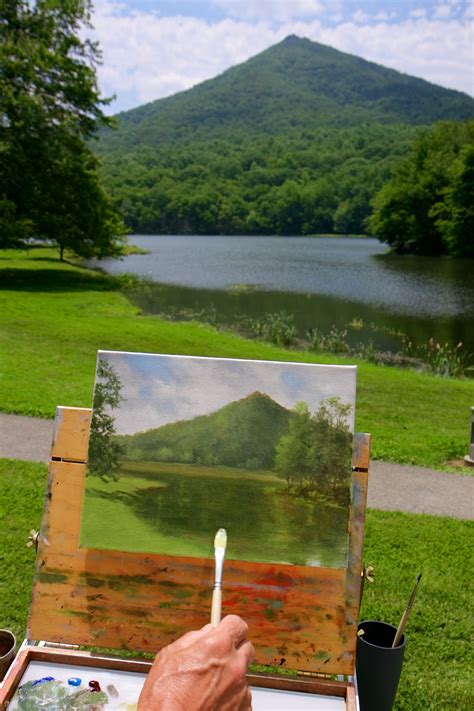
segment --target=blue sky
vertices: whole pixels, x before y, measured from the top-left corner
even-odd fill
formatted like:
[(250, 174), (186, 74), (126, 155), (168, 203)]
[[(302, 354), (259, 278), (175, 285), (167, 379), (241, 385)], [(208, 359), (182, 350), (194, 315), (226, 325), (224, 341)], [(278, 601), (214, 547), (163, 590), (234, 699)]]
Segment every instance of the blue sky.
[(186, 89), (248, 59), (291, 34), (296, 34), (441, 85), (474, 95), (473, 61), (474, 57), (474, 0), (282, 0), (130, 0), (96, 0), (93, 21), (96, 36), (103, 50), (104, 62), (99, 71), (100, 86), (105, 95), (117, 94), (110, 111), (124, 110)]

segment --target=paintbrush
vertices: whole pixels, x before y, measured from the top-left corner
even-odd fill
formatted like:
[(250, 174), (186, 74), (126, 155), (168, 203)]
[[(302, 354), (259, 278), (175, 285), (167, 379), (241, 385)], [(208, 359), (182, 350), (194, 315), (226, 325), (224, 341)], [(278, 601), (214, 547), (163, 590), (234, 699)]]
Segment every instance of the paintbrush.
[(419, 583), (421, 578), (421, 574), (419, 574), (418, 578), (412, 591), (407, 605), (398, 626), (392, 646), (393, 649), (398, 645), (402, 636), (410, 613), (412, 605), (414, 601)]
[(215, 579), (212, 599), (211, 618), (211, 624), (215, 627), (219, 624), (221, 617), (222, 576), (225, 555), (227, 542), (227, 534), (225, 529), (221, 528), (217, 532), (214, 540), (215, 558)]

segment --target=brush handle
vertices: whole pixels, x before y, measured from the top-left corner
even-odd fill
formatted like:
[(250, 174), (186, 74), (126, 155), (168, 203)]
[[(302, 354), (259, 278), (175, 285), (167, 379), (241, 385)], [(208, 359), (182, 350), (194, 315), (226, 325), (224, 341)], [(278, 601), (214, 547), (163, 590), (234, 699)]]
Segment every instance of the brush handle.
[(220, 588), (214, 588), (213, 593), (212, 599), (211, 618), (211, 625), (216, 628), (220, 622), (221, 618), (221, 608), (222, 592)]
[(403, 634), (410, 611), (410, 608), (406, 608), (401, 619), (392, 644), (392, 648), (397, 647)]

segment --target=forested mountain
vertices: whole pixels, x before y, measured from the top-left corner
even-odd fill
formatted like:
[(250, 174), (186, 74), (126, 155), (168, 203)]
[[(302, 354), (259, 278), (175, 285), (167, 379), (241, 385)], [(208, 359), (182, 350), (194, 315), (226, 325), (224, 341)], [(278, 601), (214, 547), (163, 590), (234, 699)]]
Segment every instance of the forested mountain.
[(98, 147), (108, 185), (132, 230), (146, 232), (249, 233), (287, 233), (306, 234), (323, 231), (354, 232), (363, 230), (373, 196), (389, 176), (394, 164), (405, 154), (419, 126), (447, 119), (465, 120), (474, 115), (474, 100), (461, 92), (445, 89), (308, 40), (293, 36), (244, 63), (189, 90), (118, 115), (118, 131), (102, 131)]
[(187, 463), (202, 465), (224, 465), (249, 469), (272, 469), (274, 464), (275, 448), (282, 435), (287, 433), (292, 413), (277, 403), (264, 393), (255, 392), (242, 399), (228, 404), (217, 411), (208, 415), (198, 416), (191, 420), (180, 421), (133, 435), (116, 437), (119, 442), (125, 445), (126, 457), (133, 460), (164, 461)]

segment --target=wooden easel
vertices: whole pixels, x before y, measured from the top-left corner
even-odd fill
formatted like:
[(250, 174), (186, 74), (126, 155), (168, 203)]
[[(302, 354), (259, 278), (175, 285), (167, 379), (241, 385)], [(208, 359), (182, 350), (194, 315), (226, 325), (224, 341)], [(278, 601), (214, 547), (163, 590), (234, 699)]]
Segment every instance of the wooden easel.
[[(56, 417), (42, 527), (40, 533), (28, 629), (28, 640), (49, 640), (55, 645), (73, 645), (154, 653), (188, 630), (198, 628), (208, 622), (213, 565), (212, 560), (80, 548), (78, 544), (85, 479), (91, 409), (58, 407)], [(356, 711), (355, 688), (349, 679), (354, 673), (357, 624), (361, 587), (362, 554), (370, 449), (370, 434), (355, 434), (353, 454), (352, 503), (350, 518), (348, 567), (343, 569), (288, 566), (288, 575), (272, 571), (272, 565), (232, 561), (226, 568), (224, 613), (232, 611), (245, 617), (256, 652), (256, 663), (293, 669), (298, 672), (296, 677), (277, 676), (273, 674), (250, 674), (249, 681), (255, 686), (342, 697), (346, 702), (346, 711)], [(26, 667), (33, 660), (48, 660), (129, 671), (147, 672), (151, 662), (112, 658), (94, 653), (37, 646), (30, 641), (22, 647), (0, 690), (0, 710), (11, 699)], [(268, 621), (264, 613), (267, 602), (277, 597), (281, 600), (285, 614)], [(201, 603), (192, 605), (182, 590), (191, 591)], [(299, 620), (296, 631), (288, 621), (294, 609)], [(257, 591), (259, 597), (246, 604), (242, 600)], [(226, 599), (233, 604), (231, 609), (225, 606)], [(334, 674), (347, 680), (335, 681)]]

